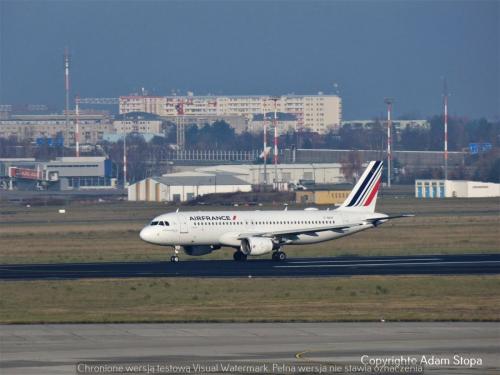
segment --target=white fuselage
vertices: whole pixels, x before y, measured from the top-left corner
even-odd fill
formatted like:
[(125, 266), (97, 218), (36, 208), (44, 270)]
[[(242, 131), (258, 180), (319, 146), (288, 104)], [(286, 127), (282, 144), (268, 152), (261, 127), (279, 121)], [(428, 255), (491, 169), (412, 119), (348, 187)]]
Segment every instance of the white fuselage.
[(374, 227), (372, 223), (365, 220), (369, 217), (386, 217), (382, 214), (361, 212), (351, 212), (332, 210), (292, 210), (270, 211), (234, 211), (176, 212), (164, 214), (153, 219), (151, 223), (163, 223), (159, 225), (148, 225), (142, 230), (140, 235), (143, 240), (158, 245), (176, 246), (205, 245), (238, 247), (242, 244), (240, 237), (242, 233), (248, 236), (265, 232), (276, 232), (297, 229), (303, 230), (309, 228), (314, 229), (330, 227), (334, 225), (351, 225), (346, 229), (320, 231), (287, 236), (286, 244), (294, 245), (299, 244), (311, 244), (331, 240)]

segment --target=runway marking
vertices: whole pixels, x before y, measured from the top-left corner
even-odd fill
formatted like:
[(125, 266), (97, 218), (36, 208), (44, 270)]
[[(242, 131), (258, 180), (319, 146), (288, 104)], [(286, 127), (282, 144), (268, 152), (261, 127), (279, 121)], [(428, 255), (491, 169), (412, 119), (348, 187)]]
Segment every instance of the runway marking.
[(418, 265), (441, 264), (462, 264), (485, 263), (500, 263), (500, 261), (445, 261), (441, 262), (412, 262), (390, 263), (364, 264), (322, 264), (300, 265), (292, 265), (274, 266), (274, 268), (304, 268), (337, 267), (351, 267), (355, 266), (362, 267), (390, 266), (411, 265)]
[(426, 261), (424, 260), (432, 261), (441, 260), (441, 258), (412, 258), (408, 259), (390, 259), (368, 260), (327, 260), (323, 261), (319, 260), (305, 261), (290, 261), (289, 263), (298, 264), (302, 264), (323, 263), (343, 263), (354, 262), (352, 263), (361, 262), (399, 262), (404, 260), (405, 261)]
[(299, 352), (295, 354), (295, 358), (298, 359), (304, 360), (305, 359), (307, 360), (307, 358), (303, 358), (301, 357), (305, 354), (311, 351), (309, 350), (304, 350), (306, 351)]

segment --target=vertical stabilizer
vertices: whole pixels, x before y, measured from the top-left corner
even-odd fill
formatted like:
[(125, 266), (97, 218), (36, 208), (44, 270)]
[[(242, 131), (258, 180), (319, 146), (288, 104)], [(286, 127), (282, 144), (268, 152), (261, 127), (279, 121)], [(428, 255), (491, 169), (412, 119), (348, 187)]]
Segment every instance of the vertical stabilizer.
[(383, 163), (382, 161), (371, 161), (359, 180), (345, 201), (339, 208), (340, 210), (355, 209), (370, 212), (374, 212), (379, 188), (380, 185)]

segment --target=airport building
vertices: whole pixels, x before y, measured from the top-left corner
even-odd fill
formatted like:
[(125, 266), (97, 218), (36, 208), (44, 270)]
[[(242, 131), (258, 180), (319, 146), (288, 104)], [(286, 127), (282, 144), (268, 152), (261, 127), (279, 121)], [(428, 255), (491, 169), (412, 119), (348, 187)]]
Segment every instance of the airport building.
[(66, 190), (89, 189), (116, 188), (116, 179), (112, 174), (112, 164), (111, 160), (104, 157), (60, 157), (55, 160), (44, 162), (33, 159), (0, 159), (0, 179), (2, 188), (12, 190)]
[(184, 202), (192, 200), (203, 195), (217, 193), (248, 192), (252, 191), (252, 185), (234, 176), (227, 174), (210, 173), (188, 172), (179, 172), (156, 177), (150, 177), (128, 186), (128, 201), (176, 202)]
[(316, 95), (288, 95), (277, 97), (266, 95), (224, 96), (195, 96), (191, 94), (184, 96), (122, 96), (119, 100), (119, 108), (120, 114), (132, 112), (145, 112), (152, 113), (162, 116), (242, 116), (251, 124), (254, 117), (266, 113), (270, 121), (274, 111), (293, 115), (296, 119), (297, 130), (308, 130), (320, 133), (326, 133), (331, 129), (340, 126), (342, 118), (342, 105), (341, 98), (336, 95), (327, 95), (320, 93)]
[(474, 181), (452, 180), (415, 180), (415, 197), (420, 198), (473, 198), (496, 197), (500, 197), (500, 184)]

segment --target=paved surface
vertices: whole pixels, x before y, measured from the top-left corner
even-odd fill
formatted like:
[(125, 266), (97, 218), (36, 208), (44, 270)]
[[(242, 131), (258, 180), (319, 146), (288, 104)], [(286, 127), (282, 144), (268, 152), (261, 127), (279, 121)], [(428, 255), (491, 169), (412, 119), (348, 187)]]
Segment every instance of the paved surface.
[[(318, 364), (343, 366), (361, 366), (361, 357), (367, 354), (368, 358), (405, 357), (415, 358), (419, 364), (423, 356), (450, 359), (451, 363), (425, 367), (425, 373), (460, 374), (500, 374), (500, 324), (495, 323), (265, 323), (251, 324), (173, 324), (67, 325), (16, 325), (0, 326), (0, 374), (75, 374), (77, 363), (94, 364), (97, 360), (113, 366), (133, 364), (153, 367), (157, 365), (170, 366), (219, 365), (241, 363), (257, 365), (267, 364), (271, 373), (273, 364), (297, 366)], [(469, 365), (455, 365), (452, 358), (456, 354), (469, 361)], [(472, 359), (476, 359), (476, 365), (469, 367)], [(373, 373), (373, 371), (357, 371), (357, 373)], [(343, 371), (339, 373), (352, 373), (355, 371)], [(477, 364), (479, 358), (482, 365)]]
[(341, 276), (360, 275), (397, 275), (420, 274), (500, 274), (500, 254), (483, 254), (481, 255), (446, 255), (424, 256), (373, 257), (298, 258), (290, 259), (284, 262), (276, 262), (266, 259), (257, 259), (244, 262), (235, 262), (231, 260), (193, 261), (182, 261), (178, 263), (164, 262), (125, 262), (79, 263), (8, 265), (0, 265), (0, 279), (7, 280), (40, 279), (69, 279), (92, 278), (137, 277), (295, 277)]

